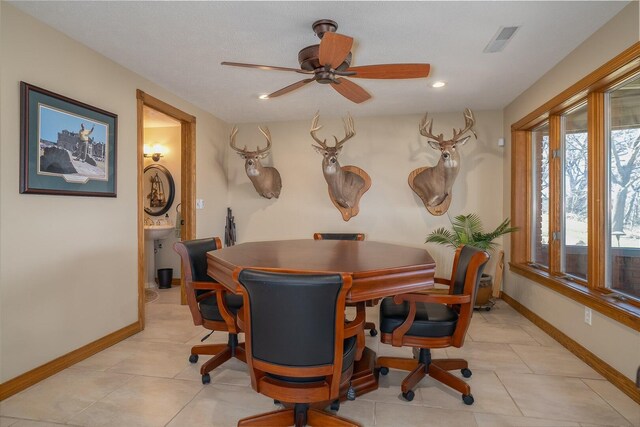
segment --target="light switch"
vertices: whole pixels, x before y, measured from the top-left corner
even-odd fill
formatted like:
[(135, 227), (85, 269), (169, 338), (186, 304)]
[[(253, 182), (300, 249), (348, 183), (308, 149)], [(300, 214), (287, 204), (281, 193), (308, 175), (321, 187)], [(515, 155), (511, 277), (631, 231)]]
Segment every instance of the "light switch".
[(196, 199), (196, 209), (204, 209), (204, 200), (202, 199)]

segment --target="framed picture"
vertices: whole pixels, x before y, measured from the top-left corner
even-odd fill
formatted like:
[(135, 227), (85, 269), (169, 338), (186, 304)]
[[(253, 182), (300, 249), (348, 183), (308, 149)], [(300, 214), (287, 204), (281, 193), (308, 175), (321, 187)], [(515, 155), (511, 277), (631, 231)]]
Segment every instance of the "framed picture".
[(21, 81), (21, 148), (20, 193), (65, 195), (116, 197), (116, 151), (117, 115), (29, 84)]

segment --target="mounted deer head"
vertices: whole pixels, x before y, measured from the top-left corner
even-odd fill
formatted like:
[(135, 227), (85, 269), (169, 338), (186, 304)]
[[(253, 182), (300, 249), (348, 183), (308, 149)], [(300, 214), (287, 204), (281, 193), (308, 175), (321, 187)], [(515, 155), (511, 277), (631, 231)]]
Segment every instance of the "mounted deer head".
[(263, 197), (270, 199), (273, 197), (278, 198), (282, 187), (280, 174), (275, 168), (262, 166), (260, 161), (268, 156), (271, 145), (271, 136), (268, 128), (259, 127), (260, 132), (264, 135), (267, 141), (267, 146), (262, 149), (258, 146), (255, 151), (248, 151), (246, 144), (244, 149), (237, 148), (235, 144), (235, 138), (239, 129), (234, 125), (230, 137), (230, 147), (236, 151), (245, 161), (245, 169), (248, 176), (257, 192)]
[(344, 119), (345, 136), (339, 141), (334, 135), (335, 143), (333, 147), (328, 146), (326, 140), (322, 140), (315, 135), (322, 126), (318, 125), (319, 113), (315, 113), (309, 133), (318, 145), (311, 145), (315, 150), (323, 156), (322, 168), (325, 179), (328, 185), (329, 193), (331, 199), (341, 212), (346, 222), (351, 217), (358, 214), (358, 204), (361, 197), (370, 187), (370, 178), (362, 169), (352, 166), (341, 167), (338, 161), (338, 156), (344, 144), (355, 135), (353, 118), (349, 115)]
[(414, 192), (420, 197), (428, 210), (435, 215), (441, 215), (446, 212), (451, 201), (451, 191), (460, 167), (460, 159), (458, 148), (466, 143), (472, 135), (464, 135), (470, 131), (477, 140), (477, 136), (473, 128), (475, 121), (472, 111), (467, 108), (464, 113), (465, 127), (458, 130), (453, 129), (453, 138), (445, 140), (443, 134), (434, 135), (432, 131), (432, 119), (427, 119), (428, 115), (426, 113), (419, 126), (420, 134), (428, 138), (428, 142), (431, 147), (441, 152), (440, 158), (436, 166), (416, 169), (409, 175), (409, 183)]

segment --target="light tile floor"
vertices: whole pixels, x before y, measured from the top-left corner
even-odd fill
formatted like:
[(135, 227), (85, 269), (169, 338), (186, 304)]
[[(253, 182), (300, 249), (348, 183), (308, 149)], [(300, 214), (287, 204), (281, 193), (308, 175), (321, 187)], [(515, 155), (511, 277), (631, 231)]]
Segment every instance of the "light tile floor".
[[(474, 376), (468, 379), (476, 402), (471, 406), (464, 405), (458, 393), (428, 378), (422, 381), (412, 402), (405, 402), (400, 395), (400, 384), (406, 373), (392, 370), (387, 376), (381, 377), (379, 389), (342, 404), (338, 414), (367, 426), (469, 426), (490, 427), (513, 426), (640, 426), (640, 407), (580, 360), (503, 302), (499, 300), (491, 312), (475, 312), (463, 349), (434, 350), (434, 357), (463, 357), (469, 361)], [(207, 333), (201, 327), (194, 327), (187, 306), (179, 306), (179, 289), (160, 290), (160, 297), (147, 305), (147, 325), (144, 331), (49, 378), (0, 403), (0, 427), (101, 426), (127, 427), (146, 426), (197, 427), (235, 426), (240, 418), (276, 409), (272, 400), (253, 391), (245, 365), (236, 360), (230, 361), (211, 373), (212, 384), (201, 385), (198, 365), (188, 363), (189, 349)], [(411, 349), (390, 347), (369, 336), (366, 344), (380, 355), (411, 356)], [(213, 333), (208, 342), (226, 342), (225, 333)], [(373, 321), (377, 320), (377, 307), (368, 312)]]

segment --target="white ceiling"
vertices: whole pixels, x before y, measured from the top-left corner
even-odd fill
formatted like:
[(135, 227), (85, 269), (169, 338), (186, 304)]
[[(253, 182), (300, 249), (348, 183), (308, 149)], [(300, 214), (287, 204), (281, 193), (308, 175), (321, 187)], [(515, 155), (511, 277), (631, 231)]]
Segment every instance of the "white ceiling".
[[(326, 117), (342, 115), (348, 111), (355, 116), (391, 115), (430, 112), (461, 111), (466, 107), (478, 110), (503, 108), (624, 7), (629, 1), (521, 1), (345, 2), (248, 2), (123, 2), (48, 1), (44, 2), (12, 2), (20, 9), (229, 123), (279, 121), (311, 118), (317, 109)], [(306, 77), (296, 73), (220, 66), (221, 61), (244, 62), (298, 68), (297, 52), (304, 47), (319, 43), (310, 25), (317, 19), (333, 19), (339, 24), (338, 32), (355, 38), (352, 65), (412, 62), (426, 62), (433, 65), (429, 79), (403, 80), (356, 80), (374, 97), (360, 106), (346, 100), (327, 85), (313, 83), (287, 95), (267, 101), (257, 99), (258, 95), (274, 91)], [(500, 26), (522, 26), (502, 53), (484, 54), (483, 50)], [(430, 82), (442, 79), (449, 84), (443, 89), (430, 88)]]

